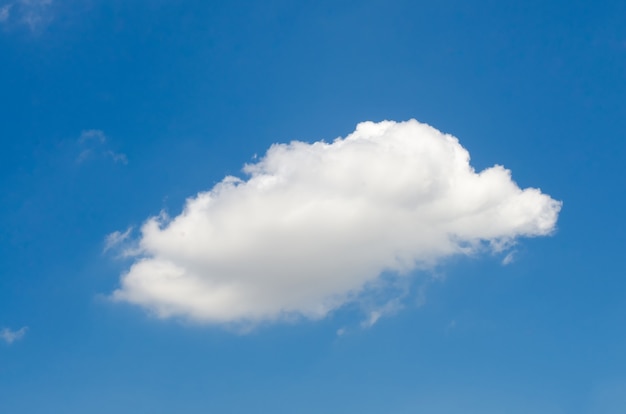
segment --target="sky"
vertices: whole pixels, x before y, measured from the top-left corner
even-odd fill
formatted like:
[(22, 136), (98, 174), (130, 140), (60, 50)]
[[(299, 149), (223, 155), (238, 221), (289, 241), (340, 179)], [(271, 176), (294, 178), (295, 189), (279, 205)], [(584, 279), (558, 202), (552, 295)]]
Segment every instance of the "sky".
[(623, 413), (626, 405), (626, 297), (624, 162), (626, 158), (626, 2), (615, 1), (494, 2), (348, 1), (0, 0), (0, 413), (358, 413), (493, 414)]

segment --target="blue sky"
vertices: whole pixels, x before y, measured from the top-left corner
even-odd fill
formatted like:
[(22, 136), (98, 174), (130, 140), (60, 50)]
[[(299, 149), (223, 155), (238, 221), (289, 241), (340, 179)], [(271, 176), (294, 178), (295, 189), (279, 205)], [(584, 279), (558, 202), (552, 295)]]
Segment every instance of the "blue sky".
[[(626, 404), (626, 321), (624, 160), (626, 123), (626, 4), (617, 1), (433, 2), (143, 1), (0, 1), (0, 412), (31, 413), (240, 413), (258, 411), (278, 413), (622, 413)], [(405, 182), (388, 172), (394, 164), (354, 163), (357, 174), (333, 175), (326, 163), (297, 157), (314, 153), (314, 142), (350, 136), (360, 122), (398, 121), (372, 148), (378, 155), (397, 134), (401, 157), (412, 138), (443, 142), (437, 130), (457, 137), (478, 173), (497, 164), (508, 168), (519, 189), (540, 188), (545, 197), (530, 200), (559, 216), (547, 238), (536, 228), (498, 227), (494, 238), (479, 235), (495, 218), (487, 214), (480, 229), (453, 228), (463, 244), (436, 244), (437, 252), (396, 242), (433, 223), (421, 216), (398, 227), (397, 212), (379, 220), (358, 222), (343, 234), (324, 231), (318, 240), (297, 225), (266, 233), (267, 250), (245, 250), (231, 261), (204, 264), (229, 268), (223, 280), (241, 282), (255, 300), (237, 300), (209, 309), (189, 296), (150, 296), (146, 290), (124, 287), (122, 275), (131, 274), (151, 288), (153, 273), (128, 272), (139, 262), (158, 263), (164, 257), (186, 271), (216, 250), (203, 240), (195, 257), (166, 230), (171, 222), (163, 218), (160, 231), (142, 233), (142, 224), (164, 212), (186, 224), (200, 239), (211, 236), (182, 209), (207, 194), (228, 207), (220, 214), (200, 210), (226, 229), (217, 240), (251, 240), (248, 229), (301, 203), (294, 193), (311, 202), (324, 197), (335, 183), (339, 202), (356, 187), (345, 179), (380, 169), (367, 180), (391, 189)], [(257, 194), (241, 167), (256, 164), (262, 177), (288, 177), (283, 203), (271, 204)], [(346, 265), (347, 250), (334, 250), (334, 240), (361, 240), (361, 229), (384, 229), (389, 245), (373, 244)], [(434, 179), (448, 179), (453, 161), (428, 155), (414, 160)], [(381, 252), (405, 252), (420, 266), (366, 262)], [(269, 273), (285, 264), (301, 267), (288, 285), (273, 281)], [(264, 156), (272, 143), (307, 142), (274, 158)], [(222, 195), (208, 192), (229, 175), (245, 180)], [(312, 263), (335, 263), (347, 272), (305, 272)], [(350, 273), (350, 283), (312, 295), (321, 280), (342, 281)], [(294, 168), (291, 176), (263, 167), (263, 159)], [(488, 244), (496, 237), (518, 241), (501, 252)], [(107, 237), (131, 228), (129, 236), (107, 250)], [(418, 132), (410, 118), (434, 126), (435, 132)], [(485, 194), (498, 198), (502, 186), (486, 187)], [(200, 280), (217, 282), (198, 264)], [(385, 197), (368, 192), (359, 194), (376, 203)], [(309, 249), (324, 252), (323, 260), (305, 254)], [(451, 254), (468, 243), (472, 252)], [(547, 200), (563, 201), (560, 213)], [(370, 155), (354, 150), (351, 160)], [(520, 204), (506, 194), (501, 202)], [(252, 285), (238, 271), (259, 281)], [(280, 241), (288, 250), (271, 248)]]

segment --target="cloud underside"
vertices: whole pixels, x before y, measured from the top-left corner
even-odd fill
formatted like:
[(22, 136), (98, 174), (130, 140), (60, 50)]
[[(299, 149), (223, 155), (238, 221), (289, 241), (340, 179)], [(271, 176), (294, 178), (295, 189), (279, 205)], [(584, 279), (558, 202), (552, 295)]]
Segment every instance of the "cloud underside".
[(469, 164), (470, 156), (455, 137), (443, 133), (427, 125), (412, 120), (407, 122), (363, 122), (348, 137), (331, 142), (274, 144), (260, 161), (244, 166), (245, 180), (229, 176), (211, 189), (188, 199), (181, 214), (171, 219), (164, 214), (147, 220), (132, 251), (137, 255), (112, 295), (113, 299), (139, 305), (162, 317), (180, 317), (207, 323), (253, 323), (299, 318), (320, 318), (372, 289), (381, 289), (383, 273), (405, 277), (414, 270), (428, 268), (451, 256), (472, 254), (489, 249), (498, 250), (511, 245), (516, 238), (548, 235), (554, 230), (561, 204), (534, 188), (521, 189), (512, 181), (510, 171), (497, 165), (477, 173)]

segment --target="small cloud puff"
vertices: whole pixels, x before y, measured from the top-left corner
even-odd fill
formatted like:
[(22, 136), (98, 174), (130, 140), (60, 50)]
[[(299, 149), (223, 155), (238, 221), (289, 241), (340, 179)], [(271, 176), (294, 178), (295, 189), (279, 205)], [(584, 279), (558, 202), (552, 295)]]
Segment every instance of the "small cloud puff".
[(105, 241), (105, 245), (102, 251), (105, 253), (113, 248), (118, 246), (128, 240), (129, 237), (132, 231), (132, 227), (130, 227), (124, 232), (116, 231), (106, 236)]
[(514, 262), (515, 260), (515, 251), (511, 251), (507, 253), (507, 255), (503, 258), (502, 263), (502, 265), (506, 266)]
[[(244, 167), (247, 179), (227, 177), (211, 189), (189, 198), (181, 214), (172, 218), (162, 215), (147, 220), (133, 249), (136, 255), (133, 264), (120, 278), (120, 287), (112, 293), (112, 299), (142, 306), (161, 318), (180, 317), (212, 324), (246, 324), (302, 318), (319, 319), (347, 303), (360, 300), (375, 291), (386, 297), (387, 307), (370, 309), (363, 326), (371, 326), (383, 315), (394, 313), (399, 307), (386, 285), (393, 282), (382, 276), (391, 274), (401, 279), (418, 269), (431, 268), (452, 255), (470, 255), (487, 250), (497, 252), (509, 248), (517, 238), (549, 235), (554, 231), (561, 204), (536, 188), (520, 189), (511, 178), (511, 172), (499, 165), (477, 172), (471, 166), (469, 153), (455, 137), (443, 133), (430, 126), (413, 120), (406, 122), (362, 122), (351, 135), (331, 142), (274, 144), (263, 157)], [(111, 238), (118, 240), (124, 233)]]
[(77, 163), (81, 164), (94, 157), (99, 157), (110, 158), (115, 163), (128, 164), (128, 159), (125, 153), (117, 153), (107, 148), (108, 138), (102, 130), (91, 129), (93, 130), (83, 130), (78, 140), (78, 144), (81, 150), (76, 159)]
[(392, 315), (396, 313), (402, 308), (402, 304), (400, 302), (400, 298), (394, 298), (382, 306), (370, 311), (366, 319), (361, 322), (361, 328), (369, 328), (376, 324), (382, 316), (388, 316)]
[(0, 338), (8, 344), (12, 344), (14, 342), (23, 338), (27, 331), (29, 327), (22, 327), (20, 330), (14, 331), (8, 328), (3, 328), (0, 332)]

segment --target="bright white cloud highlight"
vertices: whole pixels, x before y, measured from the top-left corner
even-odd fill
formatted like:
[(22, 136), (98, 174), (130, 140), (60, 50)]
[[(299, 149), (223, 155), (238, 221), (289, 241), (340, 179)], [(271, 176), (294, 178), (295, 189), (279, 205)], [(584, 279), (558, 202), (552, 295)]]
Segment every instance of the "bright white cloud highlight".
[(14, 331), (8, 328), (3, 328), (0, 332), (0, 338), (8, 344), (11, 344), (16, 341), (22, 339), (28, 329), (27, 327), (22, 327), (20, 330)]
[(121, 276), (120, 287), (112, 295), (113, 299), (139, 305), (162, 317), (177, 316), (208, 323), (254, 323), (299, 317), (322, 318), (331, 311), (373, 289), (384, 290), (381, 272), (406, 275), (412, 270), (431, 267), (449, 256), (473, 254), (487, 248), (498, 250), (511, 245), (517, 237), (547, 236), (554, 230), (561, 204), (535, 188), (521, 189), (512, 181), (510, 171), (498, 165), (477, 173), (469, 164), (470, 156), (455, 137), (444, 134), (427, 125), (412, 120), (407, 122), (363, 122), (350, 136), (330, 142), (274, 144), (263, 158), (244, 167), (248, 180), (228, 177), (210, 190), (188, 199), (182, 213), (172, 218), (163, 215), (147, 219), (135, 248), (140, 253), (128, 271)]

